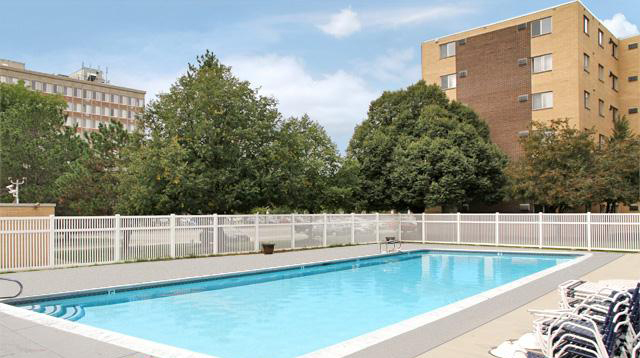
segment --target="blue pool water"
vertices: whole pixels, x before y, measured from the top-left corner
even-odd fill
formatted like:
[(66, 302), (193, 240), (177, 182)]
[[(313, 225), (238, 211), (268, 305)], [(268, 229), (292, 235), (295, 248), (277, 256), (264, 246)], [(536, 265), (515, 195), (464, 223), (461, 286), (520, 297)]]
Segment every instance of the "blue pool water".
[(97, 327), (224, 358), (290, 358), (334, 344), (441, 307), (575, 258), (569, 255), (547, 255), (428, 251), (419, 251), (376, 258), (363, 259), (262, 273), (213, 279), (105, 294), (80, 296), (63, 299), (24, 303), (19, 306)]

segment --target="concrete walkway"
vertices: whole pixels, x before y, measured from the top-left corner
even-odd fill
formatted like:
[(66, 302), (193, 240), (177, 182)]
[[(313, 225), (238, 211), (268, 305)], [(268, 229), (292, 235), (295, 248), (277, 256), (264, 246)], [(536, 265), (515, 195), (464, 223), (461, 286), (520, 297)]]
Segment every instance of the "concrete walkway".
[[(287, 252), (272, 255), (242, 255), (110, 265), (5, 274), (0, 276), (20, 280), (25, 287), (22, 297), (28, 296), (180, 278), (320, 261), (375, 254), (379, 252), (376, 245), (357, 246)], [(352, 356), (357, 357), (389, 357), (389, 352), (393, 352), (393, 357), (415, 357), (435, 347), (433, 351), (420, 356), (429, 357), (456, 356), (456, 346), (444, 342), (462, 339), (470, 334), (475, 338), (474, 329), (491, 331), (492, 320), (502, 315), (516, 313), (518, 307), (543, 295), (552, 290), (562, 281), (582, 276), (621, 257), (620, 254), (596, 253), (593, 257), (569, 268), (555, 273), (515, 290), (429, 325), (374, 346)], [(32, 323), (0, 313), (0, 358), (47, 357), (150, 357), (126, 349)], [(516, 330), (508, 328), (511, 321), (498, 328), (501, 332), (492, 336), (478, 334), (478, 343), (468, 350), (474, 353), (486, 353), (489, 348), (505, 339), (517, 336), (526, 330), (527, 325), (521, 316), (514, 316), (512, 321), (523, 323)], [(496, 248), (432, 245), (406, 245), (405, 249), (436, 248), (475, 249), (493, 250)], [(10, 295), (15, 291), (15, 287), (0, 281), (0, 296)], [(609, 278), (625, 278), (612, 270), (603, 274)], [(638, 258), (635, 254), (625, 257)]]

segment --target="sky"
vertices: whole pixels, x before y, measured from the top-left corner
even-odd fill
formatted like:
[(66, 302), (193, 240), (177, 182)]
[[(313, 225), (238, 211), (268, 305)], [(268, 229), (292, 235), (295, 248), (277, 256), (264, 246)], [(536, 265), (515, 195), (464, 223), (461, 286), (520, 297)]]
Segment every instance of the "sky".
[[(420, 80), (420, 45), (423, 41), (524, 14), (563, 3), (563, 0), (432, 0), (426, 1), (398, 0), (394, 1), (370, 0), (339, 1), (335, 0), (172, 0), (99, 1), (87, 0), (22, 0), (3, 2), (0, 29), (3, 34), (0, 44), (0, 57), (26, 63), (27, 69), (42, 72), (68, 74), (84, 65), (108, 69), (108, 78), (112, 84), (147, 90), (147, 103), (171, 85), (199, 55), (209, 49), (240, 78), (248, 81), (264, 95), (278, 99), (280, 111), (286, 116), (300, 116), (305, 113), (323, 125), (340, 150), (344, 151), (356, 125), (365, 119), (369, 103), (386, 90), (396, 90)], [(585, 0), (584, 4), (618, 36), (636, 35), (640, 26), (640, 7), (637, 0)]]

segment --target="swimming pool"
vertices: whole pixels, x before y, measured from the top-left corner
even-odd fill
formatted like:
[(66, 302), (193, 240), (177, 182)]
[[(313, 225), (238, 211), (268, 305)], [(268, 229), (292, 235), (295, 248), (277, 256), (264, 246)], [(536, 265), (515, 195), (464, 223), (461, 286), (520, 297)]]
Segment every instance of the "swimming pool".
[(577, 255), (557, 255), (513, 253), (436, 251), (423, 250), (404, 253), (300, 266), (267, 272), (233, 275), (144, 288), (29, 302), (17, 302), (17, 306), (88, 325), (223, 358), (255, 358), (260, 357), (291, 358), (327, 347), (434, 310), (575, 259)]

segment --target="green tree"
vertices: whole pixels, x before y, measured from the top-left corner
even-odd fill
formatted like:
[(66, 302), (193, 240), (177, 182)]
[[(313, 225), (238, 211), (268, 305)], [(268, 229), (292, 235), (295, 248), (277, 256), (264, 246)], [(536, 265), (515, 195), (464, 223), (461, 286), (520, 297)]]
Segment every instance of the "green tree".
[(97, 132), (85, 133), (85, 140), (88, 144), (77, 159), (68, 164), (68, 168), (65, 173), (58, 178), (55, 183), (61, 207), (60, 212), (64, 214), (83, 215), (110, 215), (114, 214), (119, 187), (119, 172), (128, 166), (125, 153), (132, 140), (132, 134), (128, 133), (120, 122), (112, 121), (109, 125), (100, 124)]
[(593, 130), (581, 130), (570, 125), (568, 119), (554, 120), (549, 123), (533, 123), (530, 128), (529, 135), (520, 140), (524, 154), (519, 160), (512, 162), (508, 169), (511, 197), (530, 202), (543, 206), (545, 212), (563, 212), (571, 208), (587, 208), (599, 200), (594, 194), (594, 180), (597, 176), (595, 169), (597, 161)]
[(340, 205), (339, 190), (335, 185), (334, 181), (340, 167), (341, 158), (338, 153), (337, 148), (321, 125), (305, 115), (299, 119), (294, 117), (282, 121), (278, 127), (278, 158), (271, 165), (277, 180), (273, 185), (280, 188), (273, 204), (278, 204), (293, 210), (314, 213), (329, 209), (334, 210)]
[(606, 212), (615, 213), (620, 203), (628, 205), (639, 200), (640, 152), (640, 138), (632, 133), (627, 118), (614, 118), (613, 125), (613, 132), (611, 136), (597, 151), (597, 158), (592, 181), (594, 185), (591, 189), (598, 202), (606, 202)]
[(120, 212), (153, 214), (168, 213), (224, 213), (247, 212), (260, 207), (290, 206), (311, 211), (320, 210), (323, 206), (320, 193), (327, 185), (327, 179), (335, 170), (335, 148), (320, 126), (305, 117), (283, 121), (273, 98), (261, 96), (245, 81), (241, 81), (233, 76), (229, 67), (225, 66), (209, 51), (198, 58), (196, 65), (190, 64), (186, 74), (178, 79), (167, 94), (162, 95), (148, 106), (142, 120), (144, 136), (132, 152), (131, 162), (126, 171), (121, 172), (121, 192), (118, 208)]
[(20, 189), (20, 202), (45, 203), (55, 203), (57, 199), (54, 182), (66, 171), (66, 164), (75, 160), (87, 145), (76, 134), (76, 128), (64, 127), (65, 119), (63, 112), (66, 107), (64, 99), (58, 95), (47, 95), (26, 89), (22, 81), (15, 85), (7, 84), (0, 84), (0, 186), (3, 190), (0, 200), (5, 202), (14, 200), (3, 189), (9, 184), (7, 177), (21, 178), (25, 177), (27, 181)]
[(449, 101), (443, 91), (436, 85), (427, 85), (421, 81), (403, 90), (387, 92), (371, 103), (367, 119), (357, 127), (348, 149), (348, 158), (354, 160), (359, 171), (358, 176), (357, 206), (369, 210), (408, 209), (419, 213), (428, 207), (441, 206), (446, 210), (461, 209), (475, 201), (493, 203), (501, 199), (501, 189), (505, 180), (502, 171), (506, 164), (506, 156), (490, 141), (488, 126), (472, 110), (456, 101)]

